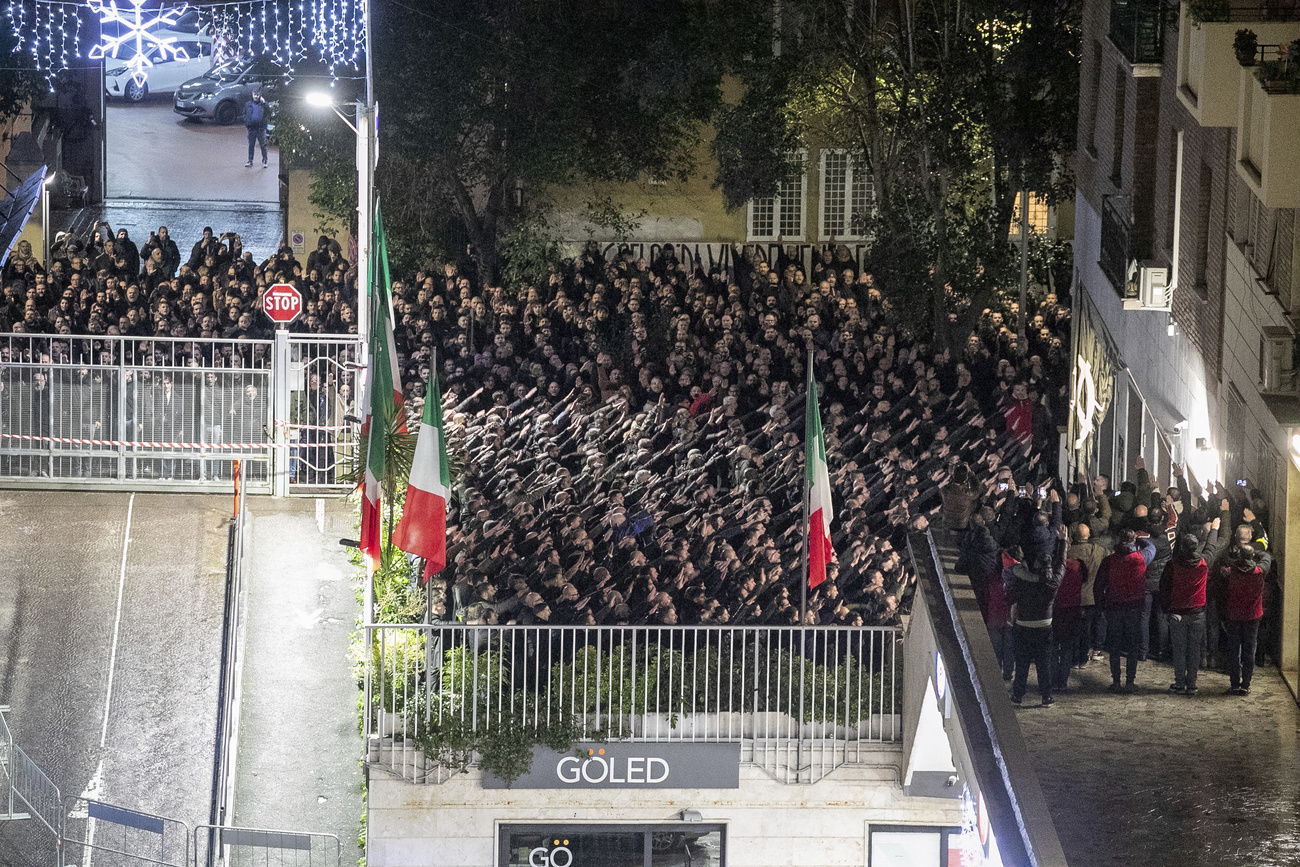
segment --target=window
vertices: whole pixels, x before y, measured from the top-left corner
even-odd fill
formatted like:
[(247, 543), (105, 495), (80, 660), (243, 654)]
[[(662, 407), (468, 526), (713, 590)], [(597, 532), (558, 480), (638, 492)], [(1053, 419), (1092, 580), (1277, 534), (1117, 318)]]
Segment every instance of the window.
[(501, 826), (498, 865), (502, 867), (724, 867), (725, 829), (719, 825), (689, 824), (667, 825), (581, 825), (557, 824)]
[[(1029, 209), (1028, 216), (1030, 236), (1046, 236), (1050, 230), (1049, 219), (1049, 209), (1044, 197), (1036, 193), (1031, 192), (1029, 196)], [(1017, 193), (1014, 204), (1009, 233), (1009, 237), (1013, 239), (1020, 239), (1022, 193)]]
[(1089, 126), (1089, 140), (1086, 147), (1089, 154), (1095, 159), (1097, 155), (1097, 123), (1099, 114), (1101, 77), (1103, 73), (1102, 60), (1103, 54), (1101, 42), (1094, 39), (1093, 44), (1090, 82), (1091, 90), (1091, 96)]
[(882, 826), (872, 826), (870, 832), (869, 855), (869, 867), (960, 867), (963, 863), (959, 828), (928, 826)]
[(806, 189), (806, 154), (801, 151), (791, 160), (794, 164), (791, 177), (779, 183), (776, 196), (755, 199), (750, 202), (748, 212), (748, 241), (774, 240), (779, 237), (786, 241), (802, 241), (804, 237), (804, 213)]
[(1123, 160), (1124, 156), (1127, 85), (1128, 76), (1125, 68), (1121, 66), (1116, 69), (1113, 113), (1111, 181), (1114, 186), (1123, 188)]
[(820, 190), (820, 232), (822, 240), (860, 239), (864, 236), (863, 227), (874, 201), (874, 188), (871, 176), (861, 155), (849, 151), (836, 149), (823, 151), (821, 155)]
[(1210, 218), (1213, 172), (1208, 164), (1202, 163), (1200, 168), (1197, 199), (1196, 226), (1193, 266), (1193, 287), (1204, 299), (1208, 292), (1208, 259), (1210, 235)]

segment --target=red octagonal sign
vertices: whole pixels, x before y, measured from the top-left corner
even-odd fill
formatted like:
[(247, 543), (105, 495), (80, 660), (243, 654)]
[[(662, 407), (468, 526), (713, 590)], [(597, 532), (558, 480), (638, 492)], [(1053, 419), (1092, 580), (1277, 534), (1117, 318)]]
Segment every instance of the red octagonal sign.
[(291, 322), (302, 313), (302, 295), (292, 284), (278, 283), (268, 289), (263, 298), (263, 309), (271, 320), (279, 324), (286, 324)]

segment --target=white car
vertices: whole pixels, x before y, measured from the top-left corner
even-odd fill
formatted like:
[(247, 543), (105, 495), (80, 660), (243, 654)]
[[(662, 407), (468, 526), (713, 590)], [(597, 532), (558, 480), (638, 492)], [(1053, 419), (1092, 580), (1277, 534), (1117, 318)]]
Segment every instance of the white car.
[(150, 93), (174, 94), (184, 82), (202, 75), (212, 67), (212, 44), (209, 38), (192, 34), (177, 34), (180, 38), (170, 44), (184, 52), (184, 59), (176, 57), (174, 53), (151, 45), (145, 45), (145, 58), (149, 63), (142, 68), (146, 80), (142, 83), (136, 81), (134, 74), (135, 49), (133, 45), (124, 45), (118, 52), (118, 57), (105, 57), (106, 94), (111, 97), (121, 97), (131, 102), (140, 102)]

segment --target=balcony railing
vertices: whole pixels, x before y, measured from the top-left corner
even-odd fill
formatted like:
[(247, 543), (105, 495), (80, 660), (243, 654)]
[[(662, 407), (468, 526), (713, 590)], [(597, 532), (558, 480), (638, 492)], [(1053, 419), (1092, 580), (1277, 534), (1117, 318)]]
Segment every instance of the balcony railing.
[(1108, 196), (1103, 199), (1101, 222), (1100, 255), (1100, 266), (1121, 298), (1128, 297), (1128, 269), (1130, 258), (1132, 224), (1130, 220), (1120, 209), (1115, 202), (1118, 197)]
[(431, 625), (373, 627), (369, 631), (364, 718), (368, 764), (415, 782), (443, 782), (481, 757), (457, 752), (457, 746), (488, 732), (534, 732), (564, 730), (570, 739), (668, 743), (737, 743), (743, 762), (757, 765), (784, 782), (813, 782), (841, 765), (870, 761), (869, 752), (902, 740), (900, 629), (884, 627), (572, 627)]
[(1164, 29), (1171, 16), (1170, 9), (1163, 0), (1112, 0), (1110, 18), (1110, 39), (1131, 64), (1161, 63), (1163, 58)]
[(1255, 3), (1236, 3), (1229, 0), (1195, 0), (1189, 4), (1189, 13), (1196, 23), (1234, 22), (1232, 23), (1300, 21), (1300, 3), (1295, 0), (1279, 0), (1279, 2)]

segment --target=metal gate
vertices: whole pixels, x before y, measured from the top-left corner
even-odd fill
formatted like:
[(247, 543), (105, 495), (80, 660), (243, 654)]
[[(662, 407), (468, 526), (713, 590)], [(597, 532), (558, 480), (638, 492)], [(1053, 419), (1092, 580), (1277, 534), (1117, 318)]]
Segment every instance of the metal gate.
[(340, 867), (341, 847), (338, 837), (332, 834), (294, 832), (290, 831), (204, 825), (196, 828), (194, 839), (195, 867), (297, 867)]
[(342, 493), (350, 488), (341, 469), (353, 461), (358, 423), (352, 420), (361, 372), (359, 342), (347, 337), (294, 337), (279, 331), (274, 341), (0, 334), (0, 480), (14, 487), (100, 489), (229, 490), (234, 460), (239, 459), (250, 493)]
[(56, 867), (64, 867), (62, 843), (64, 815), (62, 797), (58, 788), (42, 770), (15, 744), (5, 716), (9, 708), (0, 706), (0, 783), (3, 787), (4, 813), (0, 815), (0, 820), (18, 820), (35, 819), (54, 835), (49, 845), (54, 854)]

